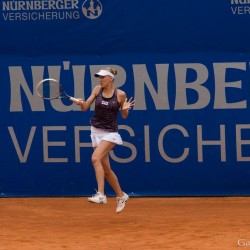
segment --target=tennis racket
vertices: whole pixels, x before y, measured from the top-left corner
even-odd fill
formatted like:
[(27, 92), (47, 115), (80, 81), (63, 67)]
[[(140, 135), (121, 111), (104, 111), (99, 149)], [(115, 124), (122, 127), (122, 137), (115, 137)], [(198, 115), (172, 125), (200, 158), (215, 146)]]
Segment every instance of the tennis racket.
[(44, 79), (39, 82), (36, 87), (36, 92), (38, 96), (46, 100), (50, 100), (66, 98), (76, 103), (80, 102), (79, 101), (79, 100), (75, 98), (68, 95), (67, 94), (64, 89), (62, 85), (58, 80), (50, 78), (46, 78), (48, 79)]

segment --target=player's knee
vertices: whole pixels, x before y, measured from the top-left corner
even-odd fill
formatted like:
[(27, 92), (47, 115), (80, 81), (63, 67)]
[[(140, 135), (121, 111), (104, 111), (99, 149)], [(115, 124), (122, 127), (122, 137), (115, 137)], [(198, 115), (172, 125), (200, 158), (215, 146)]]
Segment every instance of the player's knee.
[(100, 158), (94, 154), (93, 153), (91, 160), (92, 160), (92, 164), (95, 165), (101, 162)]

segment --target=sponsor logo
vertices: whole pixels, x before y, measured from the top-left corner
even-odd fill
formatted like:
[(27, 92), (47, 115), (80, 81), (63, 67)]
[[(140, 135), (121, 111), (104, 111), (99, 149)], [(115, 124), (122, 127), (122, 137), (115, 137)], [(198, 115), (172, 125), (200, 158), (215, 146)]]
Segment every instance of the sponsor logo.
[(232, 14), (235, 15), (250, 15), (250, 0), (230, 0), (231, 10)]
[(101, 15), (102, 11), (102, 6), (100, 1), (99, 0), (93, 1), (95, 0), (87, 0), (83, 3), (82, 7), (82, 11), (85, 17), (86, 17), (90, 19), (95, 19), (99, 17)]
[(108, 106), (108, 102), (106, 101), (102, 101), (101, 104), (104, 105)]
[(1, 6), (1, 10), (2, 20), (11, 22), (16, 21), (57, 21), (68, 20), (91, 19), (95, 19), (101, 16), (102, 10), (102, 5), (100, 0), (3, 0)]

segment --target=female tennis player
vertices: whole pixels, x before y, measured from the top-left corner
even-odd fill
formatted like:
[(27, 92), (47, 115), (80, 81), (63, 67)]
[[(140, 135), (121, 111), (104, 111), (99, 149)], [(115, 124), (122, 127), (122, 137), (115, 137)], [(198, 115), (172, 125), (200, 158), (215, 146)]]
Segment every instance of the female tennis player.
[(117, 70), (108, 67), (100, 70), (95, 76), (99, 78), (100, 85), (96, 86), (89, 97), (86, 101), (79, 99), (78, 105), (80, 105), (82, 111), (88, 110), (91, 104), (95, 101), (95, 110), (93, 118), (90, 119), (91, 127), (91, 138), (94, 151), (92, 155), (92, 162), (95, 172), (98, 188), (96, 194), (88, 198), (88, 201), (95, 203), (107, 203), (107, 199), (104, 190), (104, 184), (106, 179), (116, 194), (117, 203), (116, 212), (119, 213), (124, 209), (126, 201), (128, 201), (129, 197), (121, 188), (117, 177), (110, 165), (109, 156), (109, 152), (114, 148), (116, 144), (121, 145), (122, 143), (122, 138), (118, 132), (117, 115), (120, 109), (121, 115), (125, 120), (128, 117), (129, 111), (136, 102), (131, 98), (127, 100), (125, 91), (115, 88), (114, 83), (115, 75), (117, 74)]

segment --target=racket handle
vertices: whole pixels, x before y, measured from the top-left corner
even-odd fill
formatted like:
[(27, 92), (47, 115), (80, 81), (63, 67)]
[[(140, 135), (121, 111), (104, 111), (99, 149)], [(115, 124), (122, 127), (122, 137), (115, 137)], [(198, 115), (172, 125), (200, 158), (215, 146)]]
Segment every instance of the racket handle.
[(72, 102), (77, 103), (79, 102), (79, 99), (73, 97), (69, 97), (69, 98)]

